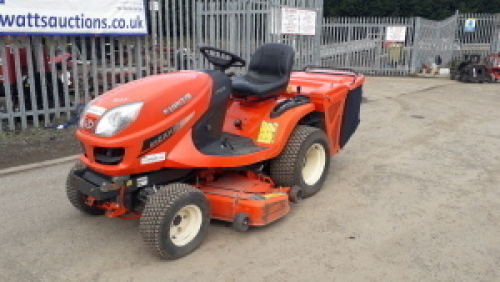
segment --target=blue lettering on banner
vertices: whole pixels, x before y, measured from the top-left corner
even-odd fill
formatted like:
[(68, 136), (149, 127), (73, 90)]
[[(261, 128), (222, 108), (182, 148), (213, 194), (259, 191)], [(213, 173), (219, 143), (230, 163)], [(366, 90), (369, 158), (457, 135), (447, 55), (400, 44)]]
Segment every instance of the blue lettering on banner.
[[(125, 35), (130, 34), (148, 34), (146, 22), (145, 11), (143, 7), (143, 0), (123, 0), (109, 3), (101, 0), (85, 0), (90, 3), (87, 8), (80, 11), (73, 11), (63, 8), (67, 6), (74, 7), (71, 4), (80, 2), (77, 0), (50, 0), (51, 4), (55, 7), (46, 7), (40, 4), (39, 0), (10, 1), (8, 5), (5, 0), (0, 0), (0, 5), (4, 6), (0, 12), (0, 36), (4, 34), (38, 34), (42, 33), (51, 34), (121, 34)], [(118, 14), (114, 13), (112, 8), (127, 8)], [(30, 10), (29, 3), (32, 3), (34, 7)], [(61, 6), (61, 10), (57, 11), (59, 6)], [(89, 13), (85, 13), (88, 9)]]

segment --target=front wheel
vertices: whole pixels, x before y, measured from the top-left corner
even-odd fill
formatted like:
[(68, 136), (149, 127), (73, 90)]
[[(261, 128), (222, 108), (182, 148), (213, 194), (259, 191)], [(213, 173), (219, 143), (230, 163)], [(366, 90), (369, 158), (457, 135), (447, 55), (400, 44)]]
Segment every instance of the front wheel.
[(209, 204), (207, 199), (203, 193), (194, 187), (181, 183), (173, 183), (160, 188), (159, 191), (150, 197), (140, 220), (140, 230), (145, 243), (156, 253), (161, 257), (168, 259), (176, 259), (184, 256), (190, 253), (200, 246), (207, 233), (210, 219)]
[(270, 167), (271, 177), (278, 185), (287, 187), (298, 186), (302, 189), (302, 197), (310, 197), (319, 191), (325, 182), (330, 163), (330, 152), (327, 138), (325, 134), (322, 130), (310, 126), (298, 125), (290, 137), (286, 146), (281, 155), (271, 161)]
[[(70, 203), (77, 209), (83, 213), (94, 216), (105, 215), (105, 210), (97, 207), (90, 206), (86, 204), (87, 196), (78, 190), (78, 188), (72, 183), (70, 179), (70, 175), (68, 175), (66, 182), (66, 191), (67, 197)], [(74, 167), (70, 173), (70, 174), (74, 171)]]

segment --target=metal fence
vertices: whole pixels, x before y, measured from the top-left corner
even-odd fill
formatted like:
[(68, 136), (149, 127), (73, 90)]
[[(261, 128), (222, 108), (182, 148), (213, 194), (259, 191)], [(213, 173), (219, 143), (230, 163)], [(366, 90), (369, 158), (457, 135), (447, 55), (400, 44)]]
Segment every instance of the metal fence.
[[(213, 45), (236, 53), (247, 59), (259, 45), (268, 42), (283, 42), (293, 45), (297, 52), (296, 67), (319, 63), (318, 53), (323, 4), (323, 0), (274, 0), (270, 1), (250, 0), (147, 0), (149, 36), (114, 36), (108, 37), (90, 36), (86, 37), (62, 36), (0, 36), (0, 133), (6, 130), (26, 129), (30, 126), (43, 127), (59, 124), (64, 127), (67, 121), (76, 121), (77, 113), (85, 103), (120, 84), (145, 76), (182, 69), (209, 68), (208, 64), (201, 57), (197, 49), (201, 45)], [(277, 32), (281, 20), (280, 7), (291, 7), (308, 9), (317, 11), (316, 36), (297, 35), (282, 35)]]
[[(321, 47), (320, 55), (323, 66), (332, 66), (352, 68), (367, 74), (388, 75), (408, 75), (410, 72), (411, 54), (413, 43), (413, 36), (407, 36), (413, 34), (414, 30), (414, 18), (371, 18), (328, 18), (324, 19), (322, 34)], [(400, 42), (388, 41), (386, 39), (388, 27), (402, 27), (406, 28), (406, 33), (405, 40)]]
[(456, 15), (442, 21), (434, 21), (421, 18), (416, 18), (414, 40), (411, 69), (412, 73), (420, 71), (424, 68), (430, 68), (433, 64), (447, 66), (451, 63), (456, 45), (455, 34), (457, 27), (457, 17)]
[[(449, 67), (454, 60), (462, 59), (465, 54), (478, 54), (482, 57), (490, 53), (500, 52), (500, 14), (462, 14), (458, 14), (441, 21), (435, 21), (419, 18), (326, 18), (323, 23), (320, 55), (322, 65), (329, 66), (348, 67), (368, 74), (381, 75), (408, 75), (419, 71), (434, 64)], [(405, 27), (405, 40), (388, 40), (388, 29), (394, 27)], [(464, 27), (467, 19), (475, 19), (475, 28), (471, 31), (465, 31)]]
[[(214, 46), (239, 54), (244, 58), (249, 58), (259, 45), (270, 42), (282, 42), (293, 46), (296, 52), (294, 68), (301, 68), (311, 64), (319, 64), (319, 54), (323, 4), (323, 0), (285, 0), (263, 1), (238, 1), (225, 0), (221, 1), (198, 1), (197, 6), (197, 18), (196, 22), (197, 32), (197, 43)], [(280, 34), (280, 30), (282, 18), (281, 7), (291, 7), (317, 11), (316, 24), (316, 35)], [(208, 67), (207, 63), (199, 59), (204, 67)], [(243, 70), (234, 70), (238, 72)]]
[[(500, 14), (462, 14), (457, 15), (458, 27), (456, 35), (456, 47), (453, 55), (454, 59), (462, 59), (464, 55), (477, 54), (483, 57), (488, 54), (500, 52)], [(467, 19), (475, 19), (475, 27), (473, 31), (467, 31), (464, 29), (465, 23)]]
[[(299, 69), (307, 65), (349, 67), (368, 74), (383, 75), (407, 75), (420, 70), (422, 66), (437, 55), (441, 57), (443, 65), (468, 53), (500, 52), (500, 15), (478, 14), (458, 14), (443, 21), (432, 21), (420, 18), (323, 18), (323, 0), (148, 0), (148, 25), (150, 32), (148, 36), (113, 36), (109, 37), (91, 36), (0, 36), (0, 132), (27, 128), (31, 126), (40, 127), (75, 122), (79, 112), (86, 102), (119, 85), (141, 77), (183, 69), (209, 68), (208, 64), (199, 54), (198, 45), (210, 45), (231, 51), (248, 60), (257, 47), (267, 42), (282, 42), (292, 45), (296, 51), (295, 69)], [(280, 34), (283, 17), (281, 7), (291, 7), (317, 11), (315, 35)], [(389, 27), (405, 27), (405, 37), (403, 41), (386, 41)], [(477, 22), (476, 32), (463, 32), (463, 25), (467, 18), (475, 18)], [(245, 69), (236, 69), (237, 74)]]

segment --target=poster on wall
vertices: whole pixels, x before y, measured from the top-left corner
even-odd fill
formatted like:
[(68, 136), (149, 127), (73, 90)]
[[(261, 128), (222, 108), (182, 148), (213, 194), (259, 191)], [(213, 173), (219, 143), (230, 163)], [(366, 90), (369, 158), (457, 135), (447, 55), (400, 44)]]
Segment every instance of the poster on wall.
[(40, 34), (63, 35), (143, 35), (147, 34), (147, 27), (145, 9), (143, 0), (86, 0), (83, 2), (79, 0), (0, 0), (0, 34), (16, 35), (17, 34)]
[(299, 9), (295, 8), (283, 7), (281, 10), (281, 34), (307, 35), (316, 35), (316, 18), (317, 14), (316, 11), (312, 10)]

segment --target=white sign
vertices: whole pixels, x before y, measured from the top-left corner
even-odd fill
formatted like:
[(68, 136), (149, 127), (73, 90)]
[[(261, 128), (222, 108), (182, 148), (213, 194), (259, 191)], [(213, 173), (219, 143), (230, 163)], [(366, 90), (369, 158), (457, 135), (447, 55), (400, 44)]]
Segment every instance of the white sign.
[(406, 26), (387, 26), (386, 29), (386, 41), (404, 42), (406, 39)]
[(315, 35), (316, 33), (316, 11), (304, 10), (300, 10), (299, 15), (299, 24), (300, 22), (299, 29), (299, 34), (306, 35)]
[(316, 35), (316, 19), (317, 13), (313, 10), (308, 10), (293, 8), (283, 7), (281, 11), (281, 33), (284, 34), (310, 35)]
[(474, 32), (476, 29), (476, 19), (474, 18), (470, 18), (466, 20), (464, 24), (464, 31), (467, 32)]
[(54, 34), (58, 35), (71, 34), (134, 35), (142, 35), (147, 34), (147, 25), (143, 0), (27, 0), (0, 0), (0, 34)]
[(140, 162), (142, 165), (147, 164), (161, 162), (166, 160), (166, 153), (165, 152), (159, 153), (147, 155), (141, 158)]

